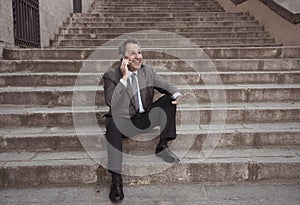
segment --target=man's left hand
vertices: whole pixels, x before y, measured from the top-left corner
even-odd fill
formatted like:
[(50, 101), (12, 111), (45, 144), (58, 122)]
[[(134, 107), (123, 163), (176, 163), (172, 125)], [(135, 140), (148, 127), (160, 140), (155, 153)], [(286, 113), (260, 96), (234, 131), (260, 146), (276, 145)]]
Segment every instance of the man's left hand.
[(182, 103), (183, 97), (184, 96), (179, 96), (175, 99), (177, 100), (172, 101), (172, 104), (177, 105)]

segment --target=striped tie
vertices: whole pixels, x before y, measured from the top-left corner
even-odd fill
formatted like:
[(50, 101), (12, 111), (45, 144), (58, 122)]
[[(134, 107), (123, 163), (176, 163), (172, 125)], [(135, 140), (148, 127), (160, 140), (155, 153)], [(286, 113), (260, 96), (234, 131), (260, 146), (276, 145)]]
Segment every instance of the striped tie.
[(138, 94), (138, 87), (136, 77), (137, 76), (136, 73), (132, 73), (132, 89), (134, 97), (135, 106), (137, 109), (138, 111), (139, 109)]

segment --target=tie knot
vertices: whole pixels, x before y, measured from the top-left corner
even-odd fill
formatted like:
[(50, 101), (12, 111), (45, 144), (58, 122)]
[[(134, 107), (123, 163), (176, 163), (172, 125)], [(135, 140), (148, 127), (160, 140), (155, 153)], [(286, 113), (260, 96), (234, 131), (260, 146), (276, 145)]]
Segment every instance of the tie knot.
[(132, 73), (132, 77), (134, 77), (138, 75), (136, 73)]

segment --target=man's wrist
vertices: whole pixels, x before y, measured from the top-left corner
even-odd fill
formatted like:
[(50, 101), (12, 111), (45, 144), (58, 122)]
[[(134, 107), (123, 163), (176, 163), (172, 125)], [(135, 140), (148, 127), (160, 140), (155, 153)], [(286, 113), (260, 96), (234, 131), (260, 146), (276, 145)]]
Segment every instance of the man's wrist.
[(176, 100), (178, 97), (182, 96), (182, 94), (178, 92), (177, 92), (172, 95), (172, 99)]
[(128, 83), (127, 80), (126, 80), (123, 78), (121, 78), (120, 81), (124, 86), (125, 87), (127, 87)]

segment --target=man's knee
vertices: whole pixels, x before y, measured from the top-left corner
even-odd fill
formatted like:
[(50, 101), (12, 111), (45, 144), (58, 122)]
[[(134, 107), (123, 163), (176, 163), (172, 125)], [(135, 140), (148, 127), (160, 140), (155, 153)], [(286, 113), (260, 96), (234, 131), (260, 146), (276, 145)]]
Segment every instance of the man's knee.
[(164, 95), (158, 99), (155, 103), (158, 107), (163, 107), (170, 106), (176, 108), (176, 105), (172, 104), (172, 100), (173, 101), (175, 100), (173, 99), (168, 95)]
[(162, 101), (167, 103), (172, 102), (173, 99), (168, 95), (164, 95), (161, 97)]

